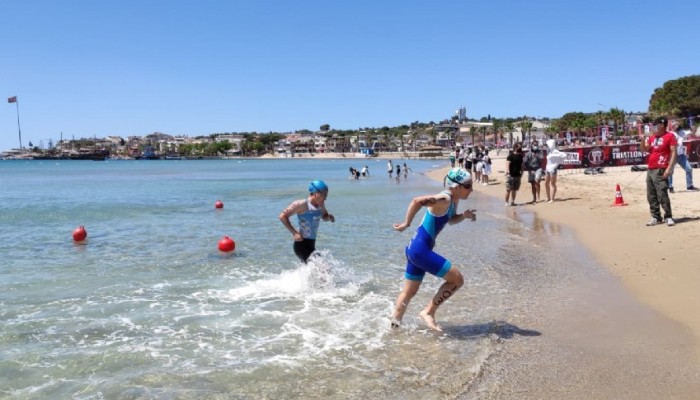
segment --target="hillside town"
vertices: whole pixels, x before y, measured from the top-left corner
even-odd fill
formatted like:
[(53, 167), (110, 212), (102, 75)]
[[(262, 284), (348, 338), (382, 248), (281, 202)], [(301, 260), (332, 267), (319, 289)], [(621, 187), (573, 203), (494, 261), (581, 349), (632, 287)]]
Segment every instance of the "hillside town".
[(397, 127), (368, 128), (346, 131), (330, 129), (330, 125), (322, 125), (318, 131), (305, 130), (283, 133), (225, 133), (194, 137), (157, 132), (144, 136), (109, 136), (102, 138), (59, 139), (55, 144), (51, 141), (37, 145), (30, 142), (28, 146), (0, 153), (1, 159), (89, 159), (94, 160), (117, 159), (219, 159), (223, 158), (271, 156), (276, 157), (297, 157), (307, 155), (335, 153), (371, 157), (384, 152), (401, 153), (408, 158), (429, 158), (445, 156), (456, 147), (464, 148), (474, 145), (483, 145), (489, 148), (509, 148), (515, 143), (526, 145), (532, 141), (543, 141), (548, 138), (558, 138), (562, 144), (593, 144), (610, 140), (625, 141), (636, 134), (646, 115), (638, 113), (624, 114), (624, 121), (600, 120), (598, 126), (590, 127), (583, 132), (564, 131), (550, 120), (524, 117), (518, 120), (499, 120), (486, 117), (478, 121), (468, 120), (462, 107), (454, 118), (435, 123), (414, 123)]

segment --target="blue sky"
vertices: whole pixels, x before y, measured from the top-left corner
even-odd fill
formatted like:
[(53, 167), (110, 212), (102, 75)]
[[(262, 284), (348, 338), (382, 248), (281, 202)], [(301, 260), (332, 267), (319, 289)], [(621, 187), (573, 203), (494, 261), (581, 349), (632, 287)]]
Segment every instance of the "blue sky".
[(316, 130), (324, 123), (338, 129), (391, 126), (449, 118), (464, 105), (470, 118), (531, 116), (556, 118), (570, 111), (592, 112), (617, 107), (629, 111), (646, 111), (651, 93), (667, 81), (700, 72), (695, 15), (700, 11), (697, 1), (471, 1), (467, 0), (425, 1), (305, 0), (281, 1), (28, 0), (0, 2), (0, 97), (0, 151), (18, 147), (17, 110), (5, 98), (18, 95), (23, 144), (47, 145), (49, 139), (92, 137), (146, 135), (155, 132), (196, 136), (219, 132)]

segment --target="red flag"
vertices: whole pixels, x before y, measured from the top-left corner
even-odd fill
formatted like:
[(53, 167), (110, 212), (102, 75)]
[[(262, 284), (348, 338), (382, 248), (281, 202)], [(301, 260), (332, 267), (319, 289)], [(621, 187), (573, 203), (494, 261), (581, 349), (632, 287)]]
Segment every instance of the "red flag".
[(17, 96), (12, 96), (14, 97), (9, 97), (8, 99), (8, 103), (16, 103), (17, 101)]

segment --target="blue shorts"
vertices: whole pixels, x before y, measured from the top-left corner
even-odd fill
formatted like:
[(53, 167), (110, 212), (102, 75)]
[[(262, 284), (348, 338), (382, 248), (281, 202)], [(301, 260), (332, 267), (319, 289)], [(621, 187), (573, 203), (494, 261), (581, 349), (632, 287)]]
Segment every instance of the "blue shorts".
[(433, 251), (429, 243), (422, 240), (412, 240), (405, 250), (407, 261), (405, 275), (405, 279), (413, 281), (422, 281), (426, 272), (441, 278), (444, 277), (451, 267), (451, 262)]

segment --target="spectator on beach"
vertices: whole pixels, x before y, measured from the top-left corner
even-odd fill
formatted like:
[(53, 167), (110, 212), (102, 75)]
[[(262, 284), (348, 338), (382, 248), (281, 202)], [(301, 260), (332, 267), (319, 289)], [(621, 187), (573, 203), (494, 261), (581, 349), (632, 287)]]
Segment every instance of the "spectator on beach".
[(476, 158), (475, 177), (475, 181), (480, 183), (481, 181), (482, 183), (483, 163), (483, 146), (477, 146), (476, 149)]
[[(650, 208), (651, 218), (646, 225), (653, 226), (665, 221), (668, 226), (675, 225), (672, 215), (671, 203), (668, 194), (668, 178), (672, 175), (677, 156), (677, 143), (675, 135), (667, 130), (667, 120), (662, 116), (653, 121), (653, 131), (650, 136), (641, 138), (640, 148), (644, 152), (648, 152), (646, 187), (647, 191), (647, 198)], [(660, 208), (665, 212), (662, 220)]]
[[(686, 185), (688, 191), (698, 191), (698, 188), (694, 187), (693, 182), (693, 171), (686, 154), (686, 148), (684, 144), (686, 137), (686, 132), (679, 126), (675, 131), (671, 131), (676, 136), (677, 144), (677, 164), (685, 171)], [(673, 174), (671, 174), (668, 179), (669, 185), (669, 192), (674, 194), (673, 181)]]
[(531, 203), (534, 204), (540, 200), (541, 187), (540, 183), (543, 175), (542, 162), (544, 158), (536, 141), (524, 158), (524, 166), (528, 173), (528, 181), (531, 185), (531, 187), (533, 198)]
[(361, 173), (362, 177), (369, 177), (369, 169), (367, 165), (362, 168)]
[(464, 169), (471, 172), (473, 164), (471, 160), (472, 152), (472, 147), (470, 146), (464, 151), (463, 152), (465, 153), (464, 158)]
[(489, 176), (491, 173), (491, 160), (488, 154), (488, 150), (485, 150), (482, 159), (482, 174), (481, 178), (482, 184), (483, 186), (487, 186), (489, 183)]
[(451, 168), (453, 168), (455, 167), (455, 163), (456, 159), (455, 151), (451, 151), (453, 152), (450, 152), (449, 159)]
[(506, 187), (505, 206), (516, 206), (515, 202), (516, 194), (520, 187), (523, 167), (523, 162), (522, 147), (520, 143), (515, 143), (513, 153), (509, 154), (506, 159)]
[[(310, 183), (309, 188), (309, 196), (305, 199), (293, 201), (279, 216), (281, 222), (293, 236), (294, 242), (293, 248), (296, 255), (302, 262), (307, 263), (309, 258), (315, 250), (315, 243), (320, 220), (334, 222), (335, 220), (334, 216), (327, 211), (325, 204), (329, 190), (327, 185), (322, 180), (315, 180)], [(291, 215), (297, 215), (299, 226), (298, 230), (294, 228), (290, 221)]]
[(387, 172), (389, 176), (389, 178), (391, 178), (393, 173), (393, 165), (391, 160), (388, 160), (387, 165)]
[(391, 324), (392, 328), (398, 328), (410, 301), (418, 291), (426, 272), (441, 278), (445, 280), (427, 306), (419, 313), (420, 317), (429, 328), (438, 331), (442, 331), (435, 319), (435, 314), (439, 306), (449, 298), (462, 286), (464, 281), (461, 272), (448, 260), (433, 251), (437, 236), (447, 223), (454, 224), (469, 219), (474, 222), (476, 218), (476, 210), (468, 209), (461, 213), (457, 212), (459, 200), (466, 200), (472, 192), (472, 184), (471, 175), (466, 170), (459, 168), (452, 168), (445, 177), (448, 189), (437, 194), (420, 196), (413, 198), (409, 205), (403, 222), (394, 224), (394, 230), (403, 231), (410, 226), (415, 216), (422, 207), (427, 208), (420, 225), (405, 251), (407, 260), (404, 286), (397, 298)]
[(464, 167), (465, 149), (461, 147), (458, 147), (457, 150), (458, 167), (462, 168)]
[(473, 146), (469, 155), (469, 159), (471, 164), (471, 171), (472, 175), (476, 177), (476, 171), (478, 158), (477, 160), (477, 154), (478, 148), (475, 146)]
[(547, 202), (554, 203), (557, 190), (557, 178), (558, 168), (565, 159), (566, 155), (556, 148), (556, 142), (553, 138), (546, 141), (548, 149), (547, 156), (547, 161), (545, 169), (545, 187), (547, 198)]

